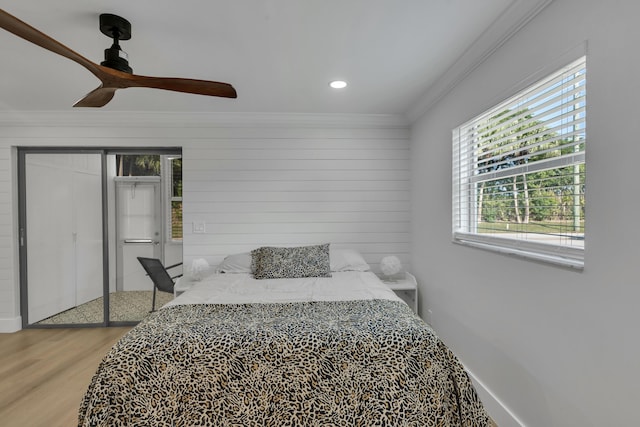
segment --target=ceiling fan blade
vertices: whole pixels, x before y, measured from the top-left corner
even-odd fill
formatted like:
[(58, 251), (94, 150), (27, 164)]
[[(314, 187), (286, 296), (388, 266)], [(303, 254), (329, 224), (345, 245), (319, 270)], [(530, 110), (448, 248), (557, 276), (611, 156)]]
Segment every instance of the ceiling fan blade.
[(237, 98), (237, 93), (233, 86), (227, 83), (212, 81), (182, 78), (160, 77), (153, 77), (122, 73), (118, 73), (119, 81), (111, 83), (123, 88), (126, 87), (142, 87), (160, 89), (195, 94), (231, 98)]
[(86, 95), (86, 96), (76, 102), (73, 106), (76, 107), (101, 107), (107, 104), (113, 97), (117, 88), (110, 87), (106, 88), (102, 86), (100, 86)]
[(178, 78), (153, 77), (130, 74), (102, 66), (97, 66), (95, 74), (102, 82), (102, 85), (88, 94), (83, 98), (75, 103), (73, 107), (101, 107), (107, 104), (113, 97), (116, 90), (131, 87), (151, 88), (220, 97), (236, 98), (237, 94), (233, 86), (227, 83), (201, 80)]
[(89, 60), (66, 46), (43, 33), (0, 8), (0, 27), (32, 43), (69, 59), (83, 66), (96, 75), (99, 74), (98, 65)]

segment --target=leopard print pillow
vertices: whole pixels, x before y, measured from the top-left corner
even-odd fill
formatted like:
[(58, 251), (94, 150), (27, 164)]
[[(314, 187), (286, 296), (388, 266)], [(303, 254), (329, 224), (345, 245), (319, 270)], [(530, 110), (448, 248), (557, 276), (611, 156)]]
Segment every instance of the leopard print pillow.
[(251, 252), (252, 260), (252, 271), (255, 279), (261, 279), (292, 278), (313, 277), (331, 277), (330, 265), (329, 244), (299, 247), (263, 247), (256, 249)]

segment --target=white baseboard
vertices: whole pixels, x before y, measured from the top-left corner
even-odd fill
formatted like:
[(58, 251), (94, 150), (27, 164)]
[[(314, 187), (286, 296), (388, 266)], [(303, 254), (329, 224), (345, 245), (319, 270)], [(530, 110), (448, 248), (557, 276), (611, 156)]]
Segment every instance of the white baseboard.
[(526, 427), (524, 423), (517, 418), (485, 385), (474, 376), (471, 372), (467, 371), (472, 380), (478, 394), (487, 411), (499, 427)]
[(13, 333), (22, 330), (22, 323), (21, 316), (13, 318), (0, 318), (0, 333)]

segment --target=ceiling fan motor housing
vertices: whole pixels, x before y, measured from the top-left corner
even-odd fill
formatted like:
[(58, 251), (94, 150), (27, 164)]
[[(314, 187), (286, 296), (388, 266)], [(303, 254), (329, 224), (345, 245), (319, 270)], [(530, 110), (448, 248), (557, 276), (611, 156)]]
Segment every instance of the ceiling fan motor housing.
[(105, 56), (105, 61), (101, 62), (101, 65), (124, 72), (131, 74), (133, 72), (132, 68), (128, 65), (127, 55), (115, 42), (113, 46), (104, 50)]
[(113, 42), (112, 46), (104, 51), (105, 57), (105, 61), (101, 62), (101, 65), (127, 73), (134, 73), (128, 62), (128, 57), (125, 51), (122, 50), (119, 45), (119, 40), (127, 40), (131, 38), (131, 24), (125, 19), (116, 15), (110, 14), (100, 14), (100, 29), (102, 33), (111, 38), (113, 38)]

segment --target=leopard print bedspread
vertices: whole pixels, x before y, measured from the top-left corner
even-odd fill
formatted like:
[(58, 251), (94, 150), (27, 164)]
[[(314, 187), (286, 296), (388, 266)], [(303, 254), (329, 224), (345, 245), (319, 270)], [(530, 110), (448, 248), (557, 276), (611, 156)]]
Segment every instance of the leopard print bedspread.
[(356, 301), (228, 305), (187, 305), (167, 307), (152, 314), (122, 338), (103, 359), (82, 401), (79, 414), (79, 426), (174, 426), (178, 427), (211, 426), (488, 426), (489, 419), (462, 365), (431, 329), (401, 301)]

